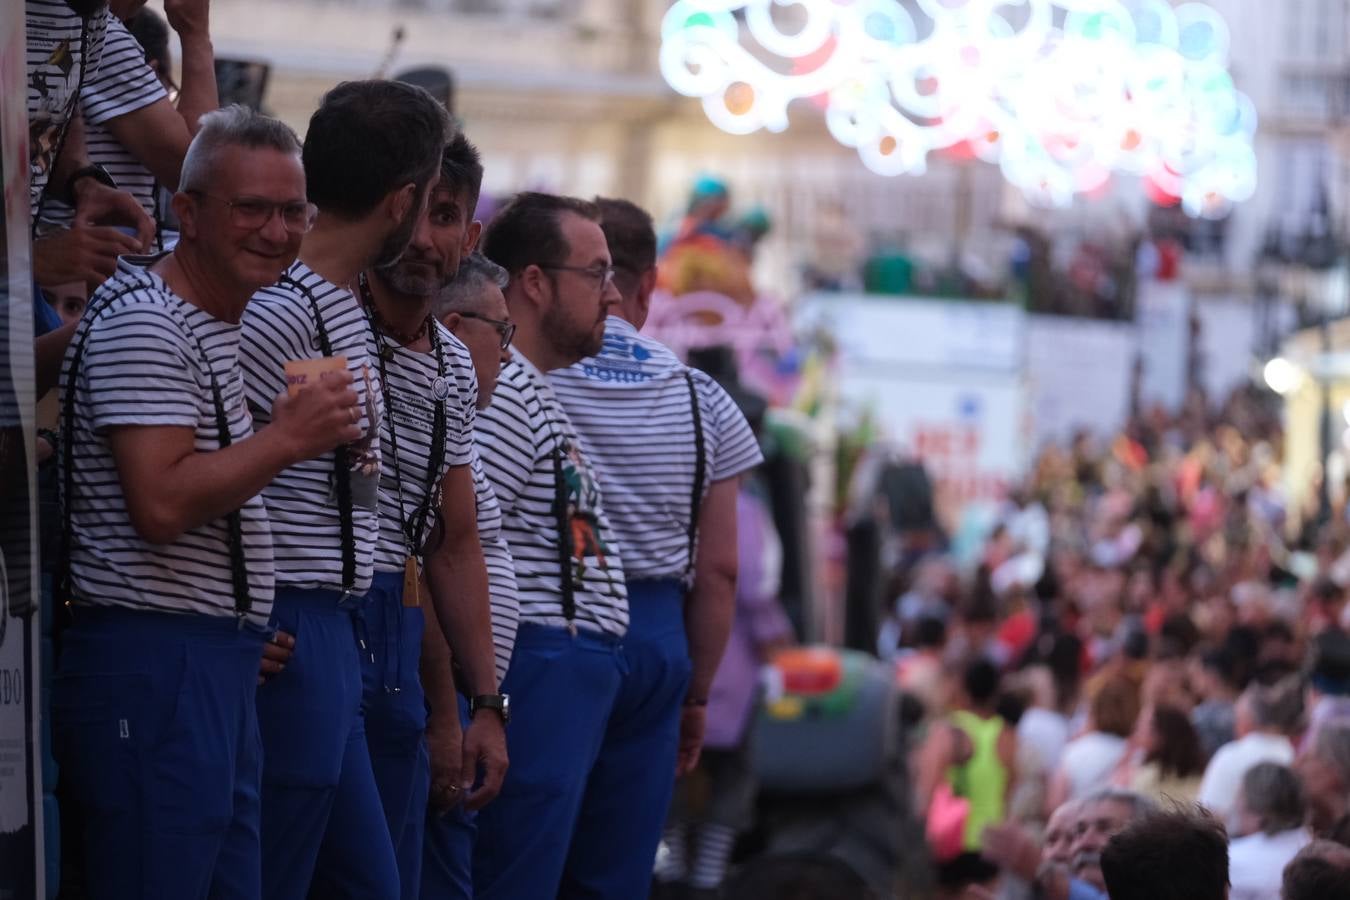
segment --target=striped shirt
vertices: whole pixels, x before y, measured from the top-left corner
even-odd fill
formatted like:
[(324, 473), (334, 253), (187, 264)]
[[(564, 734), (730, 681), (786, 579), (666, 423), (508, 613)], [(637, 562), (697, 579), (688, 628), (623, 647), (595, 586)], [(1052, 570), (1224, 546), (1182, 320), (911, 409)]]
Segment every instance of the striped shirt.
[(30, 192), (30, 214), (35, 217), (52, 167), (70, 121), (76, 111), (81, 87), (96, 76), (100, 67), (106, 30), (113, 17), (106, 8), (83, 21), (61, 0), (25, 0), (27, 109), (29, 130)]
[(692, 574), (689, 533), (697, 454), (689, 373), (698, 397), (705, 462), (702, 492), (713, 483), (737, 476), (762, 462), (761, 450), (744, 416), (726, 391), (704, 372), (687, 368), (665, 345), (643, 336), (626, 320), (613, 316), (608, 318), (601, 355), (550, 373), (548, 379), (580, 437), (604, 490), (606, 508), (623, 552), (624, 569), (630, 579), (682, 579)]
[(491, 618), (498, 685), (505, 678), (513, 651), (520, 614), (516, 578), (511, 553), (502, 534), (502, 513), (494, 491), (486, 476), (480, 456), (475, 448), (472, 458), (471, 468), (475, 493), (479, 534), (487, 569), (491, 607)]
[[(378, 534), (379, 424), (383, 415), (378, 371), (367, 352), (368, 331), (362, 307), (350, 292), (329, 282), (297, 260), (278, 284), (260, 291), (249, 303), (242, 322), (240, 355), (247, 399), (256, 421), (268, 423), (275, 398), (286, 390), (284, 367), (286, 361), (322, 357), (314, 306), (326, 325), (333, 355), (345, 357), (362, 410), (359, 424), (365, 437), (344, 450), (351, 461), (355, 563), (354, 592), (363, 593), (369, 589)], [(271, 523), (279, 583), (296, 588), (343, 589), (343, 550), (334, 476), (333, 451), (283, 470), (262, 492)]]
[[(379, 487), (379, 536), (375, 552), (375, 571), (401, 572), (410, 551), (404, 525), (425, 504), (417, 547), (411, 549), (420, 559), (423, 545), (430, 534), (438, 511), (441, 483), (450, 467), (468, 465), (473, 455), (473, 425), (476, 412), (477, 380), (467, 347), (437, 322), (442, 364), (434, 354), (413, 351), (384, 336), (377, 336), (373, 328), (367, 331), (369, 357), (378, 366), (382, 349), (386, 354), (381, 371), (385, 405), (380, 434), (384, 455)], [(445, 409), (445, 450), (429, 474), (435, 412), (437, 404)], [(390, 424), (396, 428), (391, 441)], [(432, 494), (428, 503), (428, 485)]]
[[(157, 181), (148, 169), (113, 136), (107, 125), (110, 120), (145, 107), (168, 97), (165, 89), (145, 59), (144, 50), (122, 23), (114, 18), (108, 23), (101, 64), (98, 73), (87, 78), (79, 103), (84, 120), (86, 148), (91, 162), (103, 166), (121, 189), (133, 195), (148, 215), (159, 225), (163, 217), (158, 206)], [(43, 224), (70, 227), (74, 218), (73, 207), (49, 197), (43, 208)]]
[[(601, 493), (575, 433), (543, 374), (515, 350), (501, 372), (491, 406), (479, 414), (476, 436), (485, 471), (502, 509), (502, 533), (510, 551), (516, 576), (521, 621), (555, 627), (569, 626), (563, 611), (563, 528), (567, 528), (574, 550), (567, 567), (573, 590), (576, 626), (622, 637), (628, 630), (627, 593), (619, 550), (603, 508)], [(555, 497), (566, 496), (566, 511), (561, 515), (555, 509)]]
[[(65, 396), (74, 349), (84, 343), (84, 356), (76, 379), (71, 463), (73, 467), (71, 573), (74, 593), (79, 602), (93, 605), (222, 616), (235, 614), (227, 524), (224, 517), (189, 530), (172, 544), (148, 544), (133, 527), (108, 439), (108, 429), (126, 426), (194, 428), (196, 452), (207, 453), (220, 449), (211, 379), (214, 373), (228, 417), (231, 443), (244, 442), (253, 432), (238, 361), (240, 326), (220, 321), (174, 294), (158, 276), (123, 258), (117, 274), (97, 291), (67, 354), (61, 397)], [(246, 620), (265, 627), (271, 612), (274, 575), (271, 537), (263, 499), (254, 496), (240, 510), (244, 555), (252, 604)]]

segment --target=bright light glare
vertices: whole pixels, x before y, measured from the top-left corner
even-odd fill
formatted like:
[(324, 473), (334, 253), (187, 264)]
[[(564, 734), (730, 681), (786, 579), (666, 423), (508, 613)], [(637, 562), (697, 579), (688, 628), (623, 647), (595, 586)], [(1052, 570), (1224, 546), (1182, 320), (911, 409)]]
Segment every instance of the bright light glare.
[(1288, 360), (1281, 357), (1276, 357), (1267, 362), (1263, 371), (1264, 380), (1270, 389), (1280, 395), (1285, 395), (1297, 388), (1303, 378), (1300, 369)]
[(1218, 217), (1253, 194), (1256, 182), (1255, 111), (1227, 73), (1229, 34), (1222, 17), (1200, 2), (1173, 7), (1162, 0), (920, 0), (919, 9), (932, 23), (925, 36), (899, 0), (676, 0), (662, 23), (661, 72), (676, 92), (701, 99), (710, 121), (731, 134), (786, 130), (789, 104), (810, 98), (825, 105), (828, 129), (838, 142), (856, 148), (866, 166), (885, 175), (923, 173), (931, 152), (964, 145), (982, 160), (999, 165), (1005, 177), (1036, 204), (1062, 206), (1101, 187), (1114, 171), (1146, 178), (1153, 196), (1178, 202), (1191, 215)]

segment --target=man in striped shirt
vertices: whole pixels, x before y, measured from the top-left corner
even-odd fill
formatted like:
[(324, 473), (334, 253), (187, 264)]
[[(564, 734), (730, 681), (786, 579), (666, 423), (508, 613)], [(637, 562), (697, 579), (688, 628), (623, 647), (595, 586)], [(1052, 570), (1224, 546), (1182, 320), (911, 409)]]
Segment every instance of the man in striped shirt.
[[(456, 278), (437, 297), (434, 308), (439, 319), (468, 347), (478, 382), (478, 410), (486, 409), (491, 403), (502, 366), (510, 360), (509, 349), (514, 333), (503, 290), (510, 281), (504, 269), (475, 252), (462, 260)], [(503, 682), (508, 671), (519, 622), (517, 587), (511, 555), (502, 534), (502, 512), (477, 451), (471, 460), (479, 534), (487, 567), (491, 607), (492, 628), (498, 683)], [(477, 814), (460, 804), (437, 802), (435, 796), (427, 825), (422, 881), (424, 898), (442, 900), (470, 900), (473, 896), (472, 864)], [(433, 786), (438, 772), (452, 786), (459, 783), (461, 727), (468, 714), (467, 707), (439, 686), (440, 702), (432, 704), (428, 738), (432, 748)], [(431, 697), (431, 683), (439, 680), (424, 662), (424, 682)]]
[(555, 897), (585, 785), (624, 675), (619, 647), (628, 625), (628, 605), (619, 550), (603, 508), (599, 486), (575, 432), (542, 373), (571, 364), (599, 349), (607, 310), (618, 301), (609, 254), (593, 203), (527, 191), (512, 198), (495, 217), (484, 236), (484, 254), (510, 274), (506, 297), (516, 332), (510, 360), (501, 371), (491, 405), (478, 416), (477, 439), (485, 471), (502, 509), (504, 534), (515, 566), (521, 619), (514, 654), (503, 688), (516, 702), (508, 743), (512, 764), (498, 799), (479, 813), (473, 872), (475, 896), (483, 900)]
[(363, 437), (352, 445), (284, 470), (262, 490), (271, 526), (278, 581), (273, 623), (294, 640), (294, 657), (259, 689), (257, 705), (264, 751), (262, 840), (263, 846), (263, 897), (299, 900), (307, 896), (324, 847), (329, 857), (360, 846), (364, 865), (346, 870), (344, 889), (363, 897), (394, 898), (401, 892), (394, 851), (374, 777), (362, 719), (362, 654), (370, 655), (358, 610), (371, 583), (377, 537), (382, 405), (378, 363), (369, 356), (366, 317), (355, 295), (358, 275), (368, 267), (395, 262), (408, 245), (438, 170), (449, 127), (447, 113), (425, 91), (399, 82), (365, 81), (344, 83), (329, 91), (310, 121), (302, 153), (309, 195), (320, 211), (296, 261), (276, 285), (257, 294), (244, 319), (240, 353), (248, 399), (256, 420), (267, 421), (267, 398), (287, 388), (288, 378), (319, 367), (351, 373), (364, 410), (357, 418)]
[(701, 747), (709, 692), (729, 633), (734, 610), (737, 563), (736, 505), (739, 476), (763, 460), (756, 439), (734, 401), (709, 375), (683, 365), (665, 345), (641, 335), (656, 280), (656, 237), (650, 216), (628, 201), (600, 199), (601, 224), (613, 257), (621, 303), (606, 322), (603, 349), (572, 366), (549, 373), (553, 390), (576, 428), (605, 489), (606, 505), (623, 553), (631, 618), (622, 653), (629, 673), (607, 725), (604, 744), (591, 774), (559, 897), (629, 898), (647, 896), (656, 851), (676, 777), (693, 769)]
[[(467, 178), (482, 179), (477, 152), (461, 133), (444, 150), (438, 180), (407, 249), (395, 264), (373, 267), (361, 276), (358, 288), (367, 318), (369, 354), (378, 367), (384, 399), (378, 540), (375, 546), (373, 583), (361, 612), (370, 654), (363, 659), (367, 743), (396, 854), (404, 900), (416, 900), (419, 894), (430, 771), (424, 734), (429, 710), (419, 674), (423, 642), (442, 651), (428, 694), (458, 713), (446, 646), (448, 637), (465, 691), (479, 708), (456, 753), (463, 762), (461, 782), (443, 787), (450, 799), (475, 810), (495, 797), (506, 769), (505, 705), (492, 706), (497, 694), (486, 570), (478, 533), (471, 469), (478, 387), (469, 350), (432, 316), (432, 298), (456, 274), (462, 254), (476, 241), (480, 228), (459, 185)], [(339, 895), (350, 868), (364, 865), (362, 846), (332, 846), (326, 841), (314, 893)], [(425, 605), (419, 577), (424, 570), (431, 602)], [(473, 787), (478, 766), (482, 765), (482, 783)], [(425, 634), (425, 619), (438, 634)]]
[(268, 425), (255, 432), (245, 402), (237, 355), (241, 316), (255, 289), (274, 281), (294, 257), (312, 220), (296, 136), (283, 124), (237, 107), (210, 114), (188, 153), (174, 206), (185, 228), (176, 251), (144, 265), (124, 258), (118, 274), (96, 294), (68, 353), (63, 398), (65, 510), (72, 623), (66, 634), (52, 702), (56, 748), (68, 797), (80, 807), (85, 870), (91, 890), (103, 897), (255, 898), (260, 892), (259, 801), (261, 769), (254, 703), (259, 662), (273, 601), (273, 557), (267, 514), (258, 493), (280, 470), (355, 438), (356, 399), (346, 376), (291, 398), (273, 395)]

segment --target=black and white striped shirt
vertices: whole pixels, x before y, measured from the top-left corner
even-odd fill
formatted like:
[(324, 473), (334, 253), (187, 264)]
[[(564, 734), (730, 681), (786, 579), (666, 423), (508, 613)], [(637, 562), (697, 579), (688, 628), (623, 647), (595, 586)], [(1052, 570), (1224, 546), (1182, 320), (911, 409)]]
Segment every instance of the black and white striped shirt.
[[(322, 357), (313, 303), (326, 326), (334, 355), (345, 357), (362, 410), (359, 423), (365, 437), (345, 450), (351, 461), (355, 562), (354, 592), (363, 593), (369, 589), (378, 534), (379, 426), (383, 416), (378, 370), (367, 354), (368, 330), (362, 306), (348, 290), (332, 284), (297, 260), (278, 284), (262, 290), (250, 301), (242, 321), (240, 356), (248, 402), (257, 422), (269, 423), (274, 399), (287, 390), (284, 366), (287, 361)], [(262, 493), (271, 522), (278, 583), (289, 587), (342, 589), (343, 559), (340, 520), (334, 484), (334, 454), (330, 452), (282, 471)]]
[(68, 125), (77, 108), (81, 87), (97, 76), (102, 56), (106, 30), (113, 17), (107, 8), (82, 21), (63, 0), (25, 0), (27, 109), (29, 130), (30, 214), (35, 217), (57, 153)]
[[(473, 454), (473, 425), (476, 413), (477, 381), (468, 348), (439, 323), (435, 323), (446, 374), (442, 378), (435, 354), (409, 350), (386, 336), (377, 336), (373, 328), (368, 331), (368, 350), (371, 360), (378, 363), (383, 349), (385, 356), (381, 372), (386, 406), (381, 425), (381, 442), (384, 452), (379, 494), (380, 514), (379, 537), (375, 553), (375, 571), (401, 572), (410, 552), (420, 557), (423, 545), (430, 534), (439, 505), (440, 485), (450, 467), (469, 465)], [(444, 407), (446, 432), (444, 452), (428, 480), (436, 405)], [(417, 546), (411, 548), (403, 527), (417, 510), (425, 508)], [(390, 422), (397, 430), (391, 441)], [(430, 481), (432, 500), (426, 503)]]
[(494, 491), (486, 476), (480, 456), (475, 448), (471, 463), (476, 502), (478, 528), (488, 575), (496, 674), (499, 684), (505, 678), (513, 651), (520, 615), (518, 591), (512, 556), (502, 533), (502, 513)]
[[(238, 362), (240, 326), (220, 321), (174, 294), (159, 277), (123, 258), (118, 273), (97, 291), (67, 354), (61, 395), (64, 399), (74, 348), (85, 343), (84, 357), (76, 378), (72, 456), (73, 469), (71, 571), (73, 590), (79, 602), (93, 605), (222, 616), (235, 614), (227, 524), (223, 518), (188, 531), (171, 545), (152, 545), (140, 537), (133, 526), (106, 432), (124, 426), (194, 428), (196, 452), (207, 453), (221, 448), (210, 376), (214, 373), (228, 417), (231, 443), (239, 443), (253, 434)], [(253, 497), (241, 509), (242, 539), (252, 605), (246, 620), (262, 628), (270, 616), (274, 585), (273, 553), (267, 514), (261, 497)]]
[[(601, 491), (574, 431), (545, 378), (533, 364), (513, 349), (512, 358), (501, 370), (491, 406), (479, 414), (476, 436), (485, 472), (500, 504), (503, 518), (502, 532), (512, 557), (518, 589), (521, 621), (556, 627), (569, 626), (563, 611), (563, 566), (560, 559), (564, 527), (570, 531), (574, 553), (569, 563), (577, 627), (622, 636), (628, 628), (627, 594), (620, 552), (602, 505)], [(567, 510), (561, 517), (555, 509), (555, 497), (566, 496)], [(554, 473), (561, 467), (561, 485)]]
[(705, 456), (704, 494), (711, 484), (741, 474), (762, 462), (761, 450), (744, 416), (726, 391), (704, 372), (688, 368), (663, 344), (643, 336), (626, 320), (613, 316), (608, 318), (601, 354), (549, 374), (550, 383), (577, 431), (604, 489), (605, 505), (623, 551), (624, 569), (629, 579), (685, 579), (691, 571), (689, 532), (697, 453), (689, 382), (684, 375), (689, 371), (698, 398)]
[[(167, 97), (167, 93), (144, 57), (144, 50), (121, 22), (114, 18), (108, 23), (99, 72), (86, 79), (79, 105), (84, 119), (86, 147), (90, 160), (106, 169), (120, 188), (136, 197), (143, 209), (158, 224), (162, 218), (157, 201), (157, 181), (148, 169), (113, 136), (107, 125), (110, 120), (146, 107)], [(49, 198), (43, 206), (43, 224), (70, 227), (74, 217), (74, 208), (54, 198)]]

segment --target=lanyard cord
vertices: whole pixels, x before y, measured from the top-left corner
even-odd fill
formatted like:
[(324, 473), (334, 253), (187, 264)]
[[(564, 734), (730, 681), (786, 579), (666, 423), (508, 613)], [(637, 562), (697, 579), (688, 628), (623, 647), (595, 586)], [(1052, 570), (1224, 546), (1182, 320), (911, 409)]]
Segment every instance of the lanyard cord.
[[(554, 483), (554, 497), (552, 507), (558, 534), (558, 555), (560, 570), (561, 606), (569, 628), (573, 630), (576, 613), (575, 589), (573, 582), (573, 565), (574, 549), (571, 517), (568, 511), (568, 488), (564, 477), (563, 458), (567, 441), (558, 431), (553, 420), (549, 415), (541, 396), (541, 408), (554, 446), (551, 454)], [(578, 491), (578, 503), (580, 499), (580, 485)]]
[[(73, 548), (74, 432), (76, 389), (90, 330), (101, 315), (109, 310), (114, 302), (136, 291), (155, 288), (149, 281), (135, 283), (113, 292), (85, 313), (89, 323), (74, 345), (68, 370), (66, 390), (63, 400), (63, 430), (61, 462), (62, 489), (61, 504), (63, 538), (57, 572), (57, 583), (61, 595), (69, 605), (73, 593), (71, 562)], [(227, 537), (236, 615), (242, 618), (252, 607), (243, 545), (241, 513), (236, 510), (226, 515)], [(219, 385), (210, 358), (195, 331), (179, 311), (171, 310), (171, 314), (177, 315), (188, 333), (192, 337), (205, 364), (210, 379), (219, 448), (226, 449), (232, 442), (228, 419)]]
[[(447, 417), (444, 401), (434, 403), (432, 444), (427, 463), (424, 498), (410, 518), (406, 515), (396, 425), (392, 410), (393, 406), (389, 392), (390, 382), (387, 374), (385, 349), (393, 347), (384, 342), (388, 339), (380, 329), (373, 298), (364, 272), (359, 278), (359, 286), (368, 322), (378, 346), (377, 358), (381, 376), (385, 421), (388, 426), (399, 509), (400, 529), (407, 544), (408, 554), (421, 559), (426, 520), (438, 495), (439, 463), (444, 459), (447, 436)], [(446, 363), (440, 336), (432, 316), (428, 315), (426, 326), (433, 353), (435, 357), (439, 379), (446, 379)]]
[[(346, 447), (337, 447), (334, 451), (334, 482), (339, 514), (342, 561), (342, 591), (344, 595), (352, 593), (356, 578), (353, 496), (352, 491), (350, 464)], [(319, 350), (326, 357), (334, 356), (333, 350), (325, 322), (317, 301), (311, 290), (288, 274), (283, 274), (278, 282), (291, 285), (306, 297), (314, 317)]]
[(686, 368), (684, 374), (690, 396), (695, 448), (695, 467), (690, 508), (690, 518), (687, 537), (688, 541), (688, 560), (685, 580), (691, 580), (694, 572), (698, 527), (706, 475), (706, 452), (699, 398), (690, 369)]

